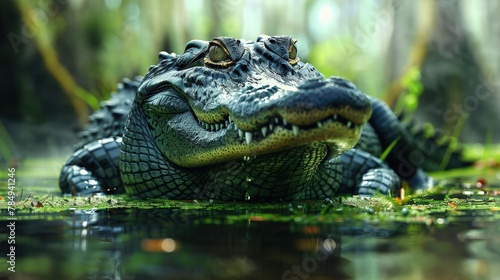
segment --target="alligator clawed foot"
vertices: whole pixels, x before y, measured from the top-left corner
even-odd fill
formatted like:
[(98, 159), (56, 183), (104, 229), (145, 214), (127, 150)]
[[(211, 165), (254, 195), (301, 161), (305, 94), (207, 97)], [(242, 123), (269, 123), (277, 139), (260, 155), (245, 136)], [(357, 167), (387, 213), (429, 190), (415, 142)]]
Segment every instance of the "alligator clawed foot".
[(61, 181), (61, 187), (63, 194), (69, 194), (75, 196), (79, 196), (100, 195), (104, 195), (104, 192), (101, 187), (99, 183), (93, 175), (88, 171), (84, 168), (75, 165), (71, 166), (65, 166), (62, 171), (63, 176), (60, 177), (66, 179)]
[(376, 169), (372, 169), (363, 175), (361, 182), (358, 186), (358, 194), (361, 196), (372, 196), (377, 193), (385, 195), (389, 195), (389, 194), (393, 196), (398, 194), (397, 190), (401, 187), (401, 181), (400, 179), (393, 170), (386, 168), (378, 168)]

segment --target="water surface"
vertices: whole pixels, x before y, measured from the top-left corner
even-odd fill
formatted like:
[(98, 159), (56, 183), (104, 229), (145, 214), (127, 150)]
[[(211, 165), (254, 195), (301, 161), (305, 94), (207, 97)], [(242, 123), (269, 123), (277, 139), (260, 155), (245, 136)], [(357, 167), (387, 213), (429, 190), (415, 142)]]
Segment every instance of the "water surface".
[[(291, 280), (302, 279), (495, 279), (500, 273), (500, 208), (494, 185), (486, 192), (464, 188), (465, 184), (451, 184), (446, 194), (434, 194), (408, 202), (404, 205), (367, 202), (353, 208), (348, 200), (272, 204), (201, 202), (182, 202), (162, 205), (143, 203), (136, 207), (124, 206), (111, 200), (107, 209), (79, 203), (54, 212), (49, 206), (57, 201), (57, 172), (48, 164), (45, 172), (39, 170), (32, 176), (20, 173), (18, 189), (24, 184), (22, 203), (32, 194), (32, 198), (15, 215), (15, 274), (8, 271), (6, 266), (0, 273), (10, 279), (287, 279)], [(10, 248), (7, 240), (9, 233), (5, 200), (1, 207), (2, 222), (0, 233), (1, 263), (6, 265)], [(37, 207), (36, 201), (42, 201), (42, 207)], [(55, 197), (45, 198), (51, 191)]]

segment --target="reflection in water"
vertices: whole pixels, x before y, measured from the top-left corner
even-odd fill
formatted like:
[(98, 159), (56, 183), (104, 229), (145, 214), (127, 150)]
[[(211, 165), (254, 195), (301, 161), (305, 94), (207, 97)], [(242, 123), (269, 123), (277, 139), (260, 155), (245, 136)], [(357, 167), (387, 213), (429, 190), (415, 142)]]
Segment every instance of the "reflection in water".
[[(384, 222), (371, 219), (367, 213), (367, 220), (342, 218), (335, 222), (270, 222), (257, 216), (249, 218), (246, 211), (214, 211), (175, 209), (111, 209), (102, 211), (89, 211), (69, 210), (57, 215), (36, 217), (28, 215), (18, 221), (17, 234), (17, 267), (20, 274), (45, 279), (291, 279), (477, 279), (471, 275), (481, 275), (482, 279), (488, 279), (500, 271), (495, 265), (500, 259), (500, 242), (493, 230), (499, 226), (488, 218), (493, 215), (490, 211), (467, 213), (455, 217), (436, 216), (434, 220), (443, 219), (441, 224)], [(0, 235), (5, 235), (7, 230), (3, 226)], [(2, 250), (7, 245), (2, 241)]]

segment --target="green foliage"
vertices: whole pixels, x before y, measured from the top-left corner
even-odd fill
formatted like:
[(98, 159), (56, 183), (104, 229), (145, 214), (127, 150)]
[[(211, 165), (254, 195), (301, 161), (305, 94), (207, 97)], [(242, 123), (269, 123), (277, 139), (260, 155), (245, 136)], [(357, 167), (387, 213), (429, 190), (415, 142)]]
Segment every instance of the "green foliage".
[(395, 146), (400, 140), (401, 136), (398, 136), (395, 140), (390, 143), (390, 144), (384, 151), (380, 157), (380, 158), (382, 161), (386, 159), (386, 158)]
[(402, 77), (401, 81), (402, 87), (404, 90), (401, 94), (399, 98), (394, 111), (398, 114), (404, 112), (409, 118), (417, 110), (419, 103), (418, 101), (423, 90), (423, 86), (421, 81), (421, 77), (420, 70), (415, 67), (408, 70), (406, 74)]
[(78, 88), (75, 93), (80, 98), (88, 105), (94, 110), (97, 110), (99, 107), (99, 101), (95, 95), (81, 88)]

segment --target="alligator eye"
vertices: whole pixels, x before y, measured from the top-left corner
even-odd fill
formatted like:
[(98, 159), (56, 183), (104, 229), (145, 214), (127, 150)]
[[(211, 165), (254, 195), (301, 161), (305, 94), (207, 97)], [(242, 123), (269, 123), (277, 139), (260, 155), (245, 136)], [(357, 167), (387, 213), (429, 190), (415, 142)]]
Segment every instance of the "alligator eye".
[(227, 49), (218, 42), (214, 41), (212, 41), (209, 46), (208, 53), (204, 60), (205, 64), (222, 67), (226, 67), (230, 65), (235, 62), (231, 59), (231, 57)]
[(220, 62), (229, 59), (228, 55), (226, 53), (222, 47), (214, 45), (215, 46), (210, 47), (208, 55), (210, 60), (214, 62)]
[(289, 53), (289, 57), (288, 62), (293, 65), (297, 64), (300, 60), (297, 56), (297, 48), (295, 44), (298, 41), (294, 39), (293, 38), (290, 42), (290, 45), (288, 51)]

